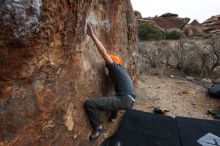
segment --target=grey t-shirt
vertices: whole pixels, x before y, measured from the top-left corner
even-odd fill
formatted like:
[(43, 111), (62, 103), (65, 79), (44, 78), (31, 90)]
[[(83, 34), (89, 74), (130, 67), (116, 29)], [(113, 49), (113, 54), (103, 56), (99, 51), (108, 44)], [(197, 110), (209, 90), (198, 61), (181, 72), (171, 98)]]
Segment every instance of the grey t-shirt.
[(127, 95), (133, 95), (131, 96), (135, 97), (134, 94), (134, 90), (133, 83), (129, 75), (123, 67), (119, 64), (117, 64), (113, 62), (112, 64), (107, 64), (107, 66), (109, 73), (110, 76), (113, 81), (116, 94), (116, 95), (120, 96)]

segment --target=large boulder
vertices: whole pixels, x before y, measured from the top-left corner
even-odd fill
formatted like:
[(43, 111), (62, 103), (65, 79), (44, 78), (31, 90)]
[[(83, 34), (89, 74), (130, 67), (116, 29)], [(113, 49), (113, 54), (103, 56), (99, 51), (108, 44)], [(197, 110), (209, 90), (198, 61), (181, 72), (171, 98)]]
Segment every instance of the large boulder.
[(186, 36), (190, 37), (195, 36), (202, 36), (204, 32), (203, 29), (205, 28), (201, 25), (203, 24), (200, 24), (197, 20), (193, 20), (189, 25), (186, 25), (186, 27), (184, 29)]
[(124, 0), (114, 0), (110, 1), (106, 0), (90, 0), (86, 1), (70, 0), (63, 1), (61, 0), (2, 0), (0, 4), (0, 104), (0, 145), (8, 146), (11, 145), (19, 146), (40, 145), (86, 145), (82, 143), (87, 138), (90, 127), (87, 117), (84, 111), (83, 104), (86, 98), (90, 97), (106, 95), (112, 93), (110, 89), (105, 71), (105, 64), (97, 51), (93, 42), (86, 34), (86, 23), (90, 22), (93, 26), (98, 37), (110, 53), (116, 53), (120, 55), (124, 61), (124, 65), (128, 70), (134, 80), (137, 73), (137, 56), (136, 41), (137, 39), (136, 22), (130, 1)]
[(217, 37), (219, 40), (220, 36), (216, 36), (208, 39), (201, 38), (187, 39), (183, 39), (175, 41), (156, 41), (138, 42), (139, 55), (140, 67), (140, 72), (151, 72), (153, 69), (163, 67), (176, 68), (181, 70), (189, 74), (193, 74), (201, 76), (209, 75), (213, 73), (213, 69), (218, 65), (220, 65), (218, 61), (219, 57), (217, 51), (214, 49), (220, 46), (218, 44)]
[(178, 65), (182, 70), (188, 73), (194, 73), (200, 75), (206, 75), (211, 72), (217, 61), (217, 57), (215, 53), (211, 44), (205, 40), (201, 39), (202, 40), (186, 40), (180, 41), (180, 45), (181, 47), (179, 56), (180, 61)]
[(212, 39), (211, 40), (213, 47), (215, 53), (218, 58), (217, 63), (217, 65), (220, 65), (220, 36), (219, 38), (220, 35), (213, 35)]

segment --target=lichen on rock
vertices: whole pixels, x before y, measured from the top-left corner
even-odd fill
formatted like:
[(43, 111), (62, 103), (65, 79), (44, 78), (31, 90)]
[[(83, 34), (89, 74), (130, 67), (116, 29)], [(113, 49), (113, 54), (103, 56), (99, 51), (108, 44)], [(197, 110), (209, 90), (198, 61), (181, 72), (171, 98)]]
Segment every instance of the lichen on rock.
[(1, 27), (2, 33), (7, 33), (11, 40), (12, 39), (16, 39), (24, 41), (33, 35), (33, 33), (39, 33), (40, 29), (40, 18), (42, 6), (42, 1), (40, 0), (2, 0), (0, 5), (1, 17)]

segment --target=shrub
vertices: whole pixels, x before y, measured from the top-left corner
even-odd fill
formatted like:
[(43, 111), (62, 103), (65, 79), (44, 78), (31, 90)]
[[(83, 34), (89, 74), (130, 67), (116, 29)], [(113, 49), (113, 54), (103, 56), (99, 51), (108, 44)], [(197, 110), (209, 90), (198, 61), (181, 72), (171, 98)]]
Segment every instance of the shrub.
[(183, 31), (182, 33), (181, 30), (175, 29), (171, 29), (165, 32), (165, 38), (168, 40), (176, 40), (180, 39), (183, 35)]
[(142, 40), (162, 40), (164, 37), (164, 35), (160, 30), (153, 26), (149, 24), (140, 24), (138, 28), (138, 37)]

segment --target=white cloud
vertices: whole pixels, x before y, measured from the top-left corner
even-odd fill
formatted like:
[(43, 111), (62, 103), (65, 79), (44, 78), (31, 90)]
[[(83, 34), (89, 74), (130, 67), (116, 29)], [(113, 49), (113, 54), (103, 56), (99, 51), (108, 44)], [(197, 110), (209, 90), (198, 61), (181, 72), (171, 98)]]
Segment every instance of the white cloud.
[(133, 9), (138, 11), (142, 13), (142, 17), (147, 17), (151, 16), (152, 17), (156, 15), (160, 16), (161, 15), (167, 12), (179, 14), (179, 17), (187, 17), (191, 19), (192, 20), (196, 19), (200, 22), (202, 22), (214, 15), (219, 15), (220, 13), (220, 0), (131, 0), (133, 7)]

